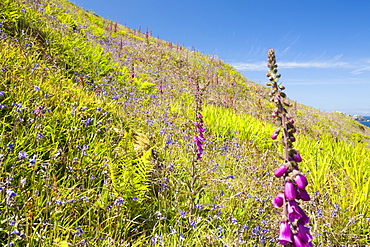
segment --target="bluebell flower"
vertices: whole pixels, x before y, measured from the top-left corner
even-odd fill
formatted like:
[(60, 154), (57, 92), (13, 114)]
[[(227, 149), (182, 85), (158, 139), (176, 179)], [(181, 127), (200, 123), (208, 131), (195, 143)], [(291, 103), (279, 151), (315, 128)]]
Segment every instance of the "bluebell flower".
[(10, 235), (14, 235), (12, 234), (20, 236), (20, 233), (18, 229), (15, 229), (14, 231), (10, 233)]
[(18, 157), (20, 159), (25, 159), (29, 156), (28, 155), (27, 153), (22, 151), (23, 152), (19, 152)]
[(185, 240), (185, 236), (181, 233), (180, 232), (179, 237), (180, 241), (184, 241)]
[(8, 199), (12, 198), (18, 195), (19, 194), (15, 193), (12, 189), (7, 189), (6, 192), (7, 196), (8, 194)]
[(185, 218), (186, 216), (186, 212), (180, 209), (179, 210), (180, 216), (181, 218)]

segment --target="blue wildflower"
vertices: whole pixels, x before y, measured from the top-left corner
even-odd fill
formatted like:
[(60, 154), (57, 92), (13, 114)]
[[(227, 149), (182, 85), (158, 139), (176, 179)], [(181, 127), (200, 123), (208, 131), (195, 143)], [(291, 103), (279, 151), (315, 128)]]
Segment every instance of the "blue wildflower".
[(20, 159), (25, 159), (29, 156), (28, 155), (27, 153), (22, 151), (23, 152), (19, 152), (18, 157)]

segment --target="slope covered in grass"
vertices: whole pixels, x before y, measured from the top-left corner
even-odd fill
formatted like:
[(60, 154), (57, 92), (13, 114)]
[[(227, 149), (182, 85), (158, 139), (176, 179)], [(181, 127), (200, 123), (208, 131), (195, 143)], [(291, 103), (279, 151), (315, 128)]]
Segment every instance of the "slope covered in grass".
[[(237, 246), (275, 246), (279, 217), (271, 205), (271, 199), (281, 188), (281, 183), (272, 174), (279, 165), (280, 142), (271, 140), (270, 136), (275, 128), (271, 113), (274, 107), (268, 100), (268, 89), (241, 76), (235, 69), (216, 58), (152, 37), (148, 31), (144, 33), (122, 26), (81, 9), (66, 1), (43, 0), (33, 1), (4, 0), (0, 4), (0, 163), (0, 243), (5, 246)], [(325, 113), (296, 103), (290, 112), (295, 116), (298, 133), (296, 146), (303, 156), (302, 169), (307, 175), (311, 200), (305, 207), (311, 219), (310, 227), (316, 244), (323, 246), (354, 245), (362, 246), (369, 243), (369, 225), (370, 157), (368, 147), (369, 129), (353, 121), (342, 113)], [(204, 158), (194, 164), (195, 83), (202, 87), (204, 124), (206, 128)]]

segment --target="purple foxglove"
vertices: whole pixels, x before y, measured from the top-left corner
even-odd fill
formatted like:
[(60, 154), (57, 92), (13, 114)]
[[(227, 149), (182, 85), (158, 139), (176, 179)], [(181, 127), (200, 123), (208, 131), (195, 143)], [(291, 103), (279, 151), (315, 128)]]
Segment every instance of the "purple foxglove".
[(284, 195), (283, 193), (279, 193), (272, 201), (273, 206), (276, 208), (277, 208), (281, 207), (284, 203)]
[(199, 141), (204, 142), (205, 141), (204, 137), (202, 133), (200, 133), (197, 137)]
[(284, 188), (284, 190), (285, 198), (290, 201), (291, 200), (295, 200), (296, 198), (296, 189), (292, 183), (290, 182), (286, 182)]
[(276, 138), (277, 140), (278, 134), (279, 133), (274, 133), (271, 135), (271, 139), (275, 140)]
[(310, 220), (310, 219), (306, 214), (302, 208), (299, 208), (301, 207), (297, 205), (297, 208), (296, 208), (299, 213), (300, 215), (301, 213), (301, 217), (299, 221), (300, 222), (304, 224), (302, 225), (308, 224)]
[(280, 224), (279, 238), (278, 236), (277, 240), (283, 245), (287, 245), (288, 243), (292, 243), (292, 235), (290, 227), (288, 222), (286, 221), (281, 223)]
[(298, 174), (297, 176), (296, 174), (295, 181), (295, 182), (298, 188), (300, 189), (304, 189), (308, 184), (308, 182), (305, 176), (300, 174)]
[(302, 159), (298, 151), (297, 150), (295, 154), (293, 154), (293, 157), (292, 157), (295, 162), (301, 162), (302, 160)]
[(288, 218), (290, 222), (294, 222), (296, 219), (300, 219), (302, 216), (298, 211), (298, 206), (294, 200), (288, 202), (288, 209), (287, 207), (288, 214)]
[(300, 199), (304, 201), (310, 201), (310, 197), (306, 190), (304, 189), (298, 189), (297, 192), (298, 192), (297, 199)]
[(287, 167), (285, 166), (283, 166), (275, 170), (274, 175), (278, 178), (279, 178), (283, 175), (284, 175), (287, 170)]
[(307, 247), (307, 246), (302, 239), (300, 239), (296, 234), (295, 236), (294, 234), (293, 239), (294, 246), (299, 247)]
[(300, 239), (301, 239), (306, 243), (311, 242), (313, 238), (310, 234), (309, 232), (309, 228), (303, 225), (303, 223), (299, 222), (298, 225), (298, 234), (297, 234)]
[(204, 117), (200, 114), (202, 113), (197, 113), (197, 117), (202, 119)]

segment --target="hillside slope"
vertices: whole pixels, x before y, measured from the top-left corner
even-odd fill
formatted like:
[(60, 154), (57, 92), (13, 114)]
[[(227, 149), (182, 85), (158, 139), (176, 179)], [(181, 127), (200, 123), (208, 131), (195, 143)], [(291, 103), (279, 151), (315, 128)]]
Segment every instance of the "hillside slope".
[[(278, 230), (278, 217), (271, 205), (270, 200), (281, 188), (281, 183), (272, 174), (278, 165), (279, 142), (269, 139), (275, 128), (271, 114), (274, 106), (269, 100), (268, 89), (241, 76), (234, 68), (218, 59), (151, 36), (149, 31), (143, 33), (102, 18), (75, 6), (68, 1), (44, 0), (3, 0), (0, 4), (0, 119), (2, 127), (0, 141), (0, 223), (0, 242), (5, 246), (196, 246), (248, 246), (257, 245), (274, 246)], [(370, 157), (368, 147), (370, 130), (340, 113), (325, 113), (297, 103), (290, 110), (295, 117), (298, 132), (296, 146), (304, 158), (302, 169), (307, 175), (312, 200), (305, 207), (311, 219), (310, 224), (315, 243), (323, 246), (354, 244), (360, 246), (369, 243), (369, 227)], [(201, 97), (205, 129), (205, 146), (202, 160), (194, 161), (194, 148), (196, 95)]]

